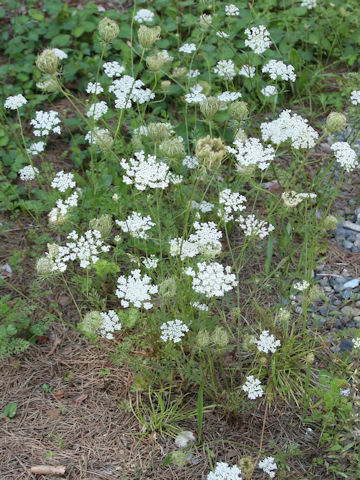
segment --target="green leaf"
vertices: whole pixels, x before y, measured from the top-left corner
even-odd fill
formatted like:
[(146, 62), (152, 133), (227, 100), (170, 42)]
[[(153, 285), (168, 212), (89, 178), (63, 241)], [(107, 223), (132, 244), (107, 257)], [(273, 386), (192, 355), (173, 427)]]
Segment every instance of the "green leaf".
[(72, 32), (75, 37), (77, 38), (81, 36), (85, 31), (84, 27), (80, 25), (78, 25), (78, 26), (74, 28), (73, 32)]
[(71, 43), (71, 36), (67, 34), (61, 34), (54, 37), (51, 42), (51, 45), (55, 47), (60, 47), (69, 46)]
[(17, 409), (17, 403), (9, 403), (5, 408), (3, 412), (0, 414), (0, 418), (4, 418), (7, 422), (8, 421), (15, 416)]
[(44, 18), (44, 14), (40, 11), (35, 9), (31, 9), (30, 8), (29, 13), (31, 17), (32, 18), (39, 21), (43, 21), (45, 17)]

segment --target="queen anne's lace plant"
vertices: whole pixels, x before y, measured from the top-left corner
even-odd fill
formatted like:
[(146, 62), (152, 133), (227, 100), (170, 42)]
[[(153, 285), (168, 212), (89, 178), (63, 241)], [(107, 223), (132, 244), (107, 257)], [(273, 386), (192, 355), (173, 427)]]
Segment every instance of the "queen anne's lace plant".
[(155, 14), (151, 11), (147, 9), (141, 9), (135, 14), (134, 19), (135, 21), (141, 24), (142, 23), (149, 23), (153, 21), (154, 19)]
[(239, 9), (236, 5), (232, 4), (230, 4), (225, 6), (225, 14), (228, 16), (237, 16), (240, 14), (240, 10)]
[(58, 48), (54, 48), (52, 49), (56, 56), (61, 60), (68, 58), (68, 57), (67, 53), (62, 50)]
[(114, 310), (110, 310), (107, 312), (101, 312), (100, 314), (103, 320), (99, 330), (99, 335), (110, 340), (114, 339), (114, 331), (121, 331), (122, 325), (119, 320), (118, 316)]
[(244, 142), (240, 139), (234, 141), (235, 148), (231, 147), (227, 147), (228, 151), (235, 155), (238, 170), (242, 170), (244, 168), (252, 165), (256, 166), (262, 170), (266, 169), (275, 156), (275, 152), (272, 146), (263, 147), (259, 139), (255, 138), (249, 138)]
[(212, 211), (215, 205), (209, 202), (203, 201), (199, 203), (193, 200), (191, 206), (191, 208), (198, 210), (203, 213), (206, 213)]
[(196, 156), (187, 156), (183, 159), (182, 163), (184, 166), (190, 169), (193, 169), (199, 166), (199, 162)]
[(106, 141), (102, 139), (106, 138), (104, 137), (111, 138), (111, 135), (108, 129), (103, 129), (95, 127), (93, 132), (89, 131), (85, 136), (85, 140), (86, 140), (91, 144), (95, 145), (96, 144), (102, 144)]
[(33, 132), (35, 136), (46, 136), (51, 132), (59, 134), (61, 133), (60, 120), (58, 117), (58, 112), (51, 110), (47, 112), (43, 111), (37, 111), (35, 115), (35, 119), (31, 119), (30, 123), (34, 128)]
[(317, 0), (302, 0), (301, 6), (310, 9), (315, 8), (317, 5)]
[(18, 172), (21, 180), (26, 181), (30, 181), (35, 179), (37, 174), (39, 174), (39, 170), (31, 165), (28, 165), (24, 167)]
[(189, 94), (185, 94), (184, 99), (185, 97), (185, 102), (190, 104), (195, 103), (202, 103), (206, 98), (205, 94), (200, 93), (203, 91), (203, 87), (201, 85), (197, 84), (190, 88), (190, 92)]
[(206, 304), (195, 301), (196, 302), (192, 302), (191, 305), (192, 306), (195, 308), (196, 308), (201, 311), (209, 311), (209, 307)]
[(356, 337), (358, 338), (354, 338), (352, 339), (353, 347), (356, 349), (360, 349), (360, 337)]
[(252, 400), (263, 396), (263, 389), (261, 386), (261, 380), (257, 379), (253, 377), (255, 376), (251, 375), (246, 377), (246, 381), (244, 385), (242, 386), (242, 390), (248, 394), (248, 398)]
[(299, 204), (305, 199), (313, 199), (317, 198), (317, 195), (313, 193), (297, 193), (294, 191), (291, 191), (287, 192), (283, 192), (281, 196), (281, 197), (284, 202), (285, 206), (291, 208), (295, 207)]
[(200, 75), (200, 71), (197, 69), (190, 69), (186, 75), (188, 79), (196, 78)]
[(293, 288), (298, 291), (304, 291), (309, 288), (310, 284), (308, 281), (304, 280), (299, 282), (294, 283)]
[(245, 32), (248, 38), (245, 41), (245, 45), (252, 49), (255, 53), (260, 54), (264, 53), (271, 45), (270, 34), (265, 26), (261, 25), (257, 27), (253, 27), (250, 29), (246, 29)]
[(266, 353), (275, 353), (277, 347), (281, 346), (281, 344), (279, 340), (275, 339), (274, 335), (270, 335), (268, 330), (265, 330), (261, 332), (259, 339), (253, 341), (256, 345), (259, 351)]
[(277, 94), (277, 90), (275, 86), (271, 85), (267, 85), (267, 86), (262, 88), (261, 91), (261, 92), (265, 97), (269, 97), (274, 95)]
[(229, 189), (225, 189), (219, 193), (219, 202), (221, 207), (218, 211), (218, 215), (226, 222), (234, 219), (233, 213), (242, 211), (246, 208), (244, 204), (246, 202), (246, 198), (242, 195), (237, 192), (233, 192)]
[(69, 188), (73, 188), (76, 186), (76, 182), (74, 180), (74, 175), (71, 173), (64, 173), (64, 171), (59, 171), (56, 175), (53, 180), (50, 187), (58, 189), (60, 192), (64, 192)]
[(216, 34), (219, 38), (229, 38), (229, 34), (223, 31), (217, 31)]
[(36, 155), (43, 152), (45, 148), (46, 145), (45, 142), (41, 141), (31, 144), (27, 150), (26, 150), (28, 154), (32, 155)]
[(356, 152), (353, 150), (347, 142), (336, 142), (330, 146), (331, 149), (334, 153), (335, 157), (337, 161), (345, 170), (345, 171), (350, 172), (360, 165), (358, 160)]
[(180, 237), (170, 240), (170, 254), (173, 256), (180, 255), (181, 260), (188, 258), (192, 258), (197, 255), (202, 254), (208, 257), (212, 257), (221, 252), (221, 242), (219, 241), (222, 236), (222, 233), (216, 229), (216, 224), (213, 222), (206, 222), (202, 223), (196, 222), (194, 224), (195, 233), (191, 234), (187, 241)]
[(350, 100), (353, 105), (360, 105), (360, 90), (355, 90), (351, 92)]
[(245, 235), (251, 237), (258, 237), (261, 239), (265, 238), (271, 232), (274, 230), (274, 226), (262, 220), (259, 220), (252, 214), (246, 217), (240, 216), (237, 220)]
[(151, 217), (149, 215), (144, 217), (138, 212), (133, 211), (131, 215), (127, 217), (126, 221), (122, 221), (116, 220), (116, 224), (120, 227), (123, 232), (129, 232), (131, 236), (136, 238), (147, 239), (148, 237), (147, 230), (151, 229), (156, 224), (151, 221)]
[(281, 61), (274, 60), (270, 60), (267, 64), (263, 66), (262, 71), (264, 73), (268, 73), (271, 79), (275, 80), (279, 78), (286, 81), (288, 80), (292, 82), (296, 81), (296, 76), (294, 72), (294, 67), (291, 65), (287, 65)]
[(271, 142), (278, 145), (290, 139), (292, 147), (296, 149), (303, 148), (311, 148), (314, 146), (319, 135), (312, 127), (308, 125), (308, 120), (303, 118), (297, 114), (291, 114), (291, 110), (285, 110), (280, 114), (279, 118), (270, 122), (265, 122), (260, 125), (263, 140)]
[(263, 470), (266, 474), (268, 474), (270, 478), (274, 478), (276, 474), (275, 470), (277, 470), (277, 464), (275, 463), (275, 459), (272, 457), (266, 457), (266, 458), (259, 462), (258, 467)]
[(233, 102), (242, 97), (242, 95), (240, 92), (236, 92), (224, 91), (224, 92), (218, 95), (217, 97), (220, 102), (228, 103), (229, 102)]
[(66, 239), (71, 240), (65, 244), (69, 251), (69, 259), (73, 261), (77, 259), (80, 263), (80, 267), (86, 268), (90, 265), (96, 263), (99, 259), (100, 252), (108, 252), (110, 248), (108, 245), (105, 245), (101, 238), (101, 233), (97, 230), (87, 230), (84, 235), (80, 236), (73, 230)]
[(142, 261), (144, 267), (148, 269), (155, 269), (157, 266), (159, 262), (159, 259), (154, 256), (156, 255), (152, 255), (149, 257), (144, 259), (143, 262)]
[(103, 92), (104, 90), (100, 83), (98, 82), (92, 83), (94, 82), (89, 82), (87, 86), (86, 91), (89, 94), (95, 94), (97, 95)]
[(207, 476), (207, 480), (242, 480), (241, 474), (241, 470), (235, 465), (231, 467), (225, 462), (217, 462), (214, 472), (210, 472)]
[(248, 78), (252, 78), (255, 77), (256, 69), (254, 66), (249, 66), (251, 65), (244, 64), (241, 68), (239, 72), (239, 74)]
[(231, 274), (231, 267), (227, 266), (225, 268), (220, 263), (214, 262), (208, 264), (204, 262), (197, 263), (197, 272), (192, 268), (190, 267), (185, 270), (185, 274), (190, 276), (193, 278), (192, 283), (192, 287), (195, 292), (203, 294), (209, 298), (216, 296), (223, 296), (227, 292), (238, 285), (235, 274)]
[(183, 53), (187, 53), (189, 54), (195, 51), (196, 51), (196, 45), (193, 43), (185, 43), (179, 48), (179, 52)]
[(180, 319), (175, 319), (175, 320), (164, 323), (160, 326), (161, 332), (162, 333), (160, 337), (164, 342), (171, 341), (174, 343), (177, 343), (181, 341), (182, 337), (184, 337), (185, 333), (189, 331), (189, 329)]
[(79, 194), (76, 190), (68, 197), (64, 200), (58, 199), (56, 203), (56, 207), (51, 210), (48, 215), (49, 223), (54, 224), (62, 223), (64, 221), (67, 214), (70, 208), (77, 206), (78, 202)]
[(104, 74), (110, 78), (117, 77), (121, 77), (122, 73), (125, 71), (125, 67), (121, 66), (118, 62), (114, 61), (110, 62), (106, 62), (103, 64)]
[(219, 61), (218, 61), (215, 68), (214, 67), (214, 72), (220, 77), (224, 78), (226, 80), (232, 80), (235, 76), (236, 75), (235, 66), (232, 60), (221, 60)]
[(148, 187), (153, 188), (159, 188), (163, 189), (167, 187), (170, 182), (176, 181), (176, 178), (172, 178), (170, 174), (168, 165), (166, 163), (157, 161), (155, 156), (148, 155), (146, 159), (144, 151), (134, 153), (135, 158), (130, 158), (129, 160), (123, 159), (120, 161), (120, 165), (125, 169), (126, 173), (123, 177), (123, 181), (127, 184), (134, 184), (135, 188), (139, 190), (144, 190)]
[(135, 307), (139, 308), (152, 309), (151, 297), (150, 295), (157, 293), (159, 287), (151, 284), (151, 278), (147, 275), (141, 276), (141, 270), (137, 269), (132, 271), (128, 277), (123, 276), (119, 276), (117, 285), (116, 296), (121, 299), (121, 304), (124, 308), (128, 308), (131, 304)]
[(101, 101), (91, 105), (87, 113), (87, 117), (93, 117), (95, 121), (97, 120), (107, 113), (108, 109), (108, 107), (105, 101)]
[(132, 77), (128, 75), (124, 75), (122, 78), (114, 80), (112, 84), (109, 88), (109, 92), (113, 92), (116, 98), (115, 103), (115, 107), (121, 109), (128, 109), (132, 108), (132, 102), (143, 104), (150, 101), (151, 99), (155, 98), (155, 94), (148, 88), (143, 88), (145, 85), (140, 79), (136, 80)]
[(15, 110), (19, 109), (22, 105), (26, 104), (27, 102), (26, 98), (21, 94), (17, 94), (19, 95), (11, 96), (7, 97), (7, 98), (4, 103), (4, 107), (8, 109)]

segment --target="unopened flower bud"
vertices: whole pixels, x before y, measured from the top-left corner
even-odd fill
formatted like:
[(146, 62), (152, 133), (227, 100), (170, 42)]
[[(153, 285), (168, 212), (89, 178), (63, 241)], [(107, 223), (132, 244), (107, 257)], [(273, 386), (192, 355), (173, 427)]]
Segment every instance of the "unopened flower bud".
[(335, 112), (333, 112), (328, 115), (326, 122), (326, 130), (328, 133), (339, 132), (345, 129), (347, 121), (345, 116), (341, 113)]
[(112, 220), (111, 215), (107, 214), (104, 214), (100, 216), (101, 217), (91, 219), (89, 223), (89, 228), (92, 230), (98, 230), (100, 233), (103, 239), (105, 239), (110, 233), (112, 229)]
[(112, 200), (117, 202), (119, 199), (120, 198), (118, 194), (116, 192), (114, 195), (113, 193)]
[(323, 224), (323, 228), (325, 231), (332, 230), (336, 230), (338, 222), (338, 220), (336, 217), (332, 215), (329, 215), (324, 219)]
[(249, 113), (248, 107), (246, 102), (242, 101), (235, 101), (230, 105), (228, 110), (230, 118), (234, 119), (240, 122), (247, 118)]
[(159, 143), (164, 140), (168, 139), (171, 135), (169, 127), (169, 124), (167, 124), (160, 122), (153, 122), (147, 125), (149, 139), (156, 143)]
[(37, 58), (36, 63), (37, 68), (43, 73), (48, 73), (46, 74), (54, 75), (57, 71), (59, 60), (54, 50), (55, 49), (50, 48), (49, 49), (45, 49)]
[(58, 207), (54, 207), (48, 214), (48, 218), (49, 226), (55, 228), (53, 227), (58, 227), (62, 225), (68, 220), (69, 216), (68, 214), (63, 215)]
[(141, 25), (138, 30), (138, 39), (141, 46), (145, 49), (147, 49), (151, 47), (156, 41), (160, 39), (160, 35), (161, 29), (159, 26), (151, 28), (144, 25)]
[(151, 71), (156, 72), (158, 72), (163, 66), (166, 63), (163, 57), (163, 56), (157, 54), (146, 57), (146, 62), (147, 66)]
[(187, 462), (189, 455), (188, 453), (183, 450), (176, 450), (172, 452), (171, 453), (171, 463), (172, 463), (178, 467), (182, 468), (183, 467), (184, 467)]
[(103, 322), (102, 316), (99, 311), (92, 311), (87, 313), (84, 318), (82, 322), (78, 323), (78, 330), (85, 335), (89, 337), (96, 337), (101, 326)]
[(202, 114), (206, 120), (212, 120), (219, 109), (220, 102), (219, 101), (216, 97), (208, 97), (202, 102), (200, 106), (200, 110)]
[(241, 471), (242, 477), (243, 475), (244, 480), (250, 480), (256, 466), (252, 458), (253, 457), (248, 456), (246, 457), (241, 458), (238, 464)]
[(36, 267), (37, 274), (40, 276), (46, 277), (50, 276), (53, 271), (53, 263), (50, 257), (42, 257), (37, 260)]
[(170, 277), (161, 282), (159, 286), (159, 295), (164, 298), (174, 298), (177, 292), (177, 286), (175, 278), (171, 277)]
[(98, 31), (101, 39), (106, 43), (108, 43), (114, 40), (118, 35), (120, 31), (118, 24), (113, 20), (107, 17), (105, 17), (99, 22), (98, 27)]
[(313, 364), (315, 360), (315, 357), (313, 353), (308, 353), (305, 358), (305, 362), (308, 364)]
[(212, 23), (212, 16), (209, 14), (202, 14), (201, 16), (200, 14), (199, 20), (200, 26), (202, 30), (207, 30)]
[(311, 303), (319, 299), (324, 293), (320, 286), (314, 285), (308, 291), (306, 295), (307, 300), (310, 304)]
[(260, 357), (259, 361), (262, 366), (266, 366), (268, 363), (268, 358), (264, 356)]
[(211, 138), (208, 134), (208, 136), (198, 140), (195, 148), (195, 152), (196, 156), (201, 163), (208, 169), (215, 168), (221, 164), (227, 153), (226, 147), (220, 138)]
[(215, 344), (221, 348), (222, 348), (228, 345), (229, 341), (228, 333), (226, 331), (223, 327), (216, 327), (216, 328), (212, 334), (212, 340)]
[(174, 138), (163, 141), (160, 145), (160, 149), (163, 154), (164, 155), (170, 158), (175, 158), (183, 156), (185, 156), (185, 151), (182, 137), (176, 137), (178, 138)]
[(207, 82), (203, 80), (199, 80), (198, 83), (202, 88), (202, 89), (201, 93), (207, 96), (210, 94), (211, 90), (211, 85)]
[(200, 330), (197, 335), (196, 338), (196, 343), (200, 349), (208, 346), (210, 343), (210, 336), (208, 331), (206, 330)]
[(291, 315), (290, 311), (285, 308), (280, 308), (278, 312), (276, 313), (275, 320), (278, 324), (283, 325), (287, 325), (290, 319)]
[(171, 85), (171, 82), (166, 80), (161, 82), (161, 89), (165, 94), (168, 91)]
[(171, 75), (172, 77), (181, 79), (182, 78), (184, 77), (187, 71), (186, 67), (175, 67), (172, 72)]
[(57, 82), (53, 75), (48, 74), (44, 76), (43, 81), (36, 83), (37, 88), (46, 92), (50, 93), (55, 92), (59, 90), (59, 87)]

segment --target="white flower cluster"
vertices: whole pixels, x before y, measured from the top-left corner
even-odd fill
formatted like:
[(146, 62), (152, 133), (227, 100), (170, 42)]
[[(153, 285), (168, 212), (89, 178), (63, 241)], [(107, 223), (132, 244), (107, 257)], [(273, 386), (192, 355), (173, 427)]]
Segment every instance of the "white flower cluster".
[(296, 290), (300, 291), (304, 291), (309, 288), (310, 284), (308, 281), (304, 280), (299, 282), (294, 283), (293, 288)]
[(261, 380), (257, 379), (253, 377), (255, 376), (251, 375), (246, 377), (246, 381), (244, 385), (242, 386), (242, 390), (248, 394), (248, 398), (253, 400), (259, 397), (263, 397), (263, 390), (261, 386)]
[(27, 102), (26, 98), (21, 94), (17, 94), (19, 95), (11, 96), (7, 97), (4, 103), (4, 107), (8, 109), (15, 110), (19, 108), (23, 105), (27, 103)]
[(195, 301), (196, 302), (192, 302), (191, 305), (192, 306), (195, 308), (196, 308), (201, 311), (209, 311), (209, 307), (205, 304)]
[(225, 91), (223, 92), (217, 96), (218, 100), (225, 103), (232, 102), (233, 102), (242, 97), (242, 94), (239, 92), (235, 92)]
[(188, 73), (186, 74), (187, 78), (192, 79), (192, 78), (196, 78), (200, 75), (200, 71), (197, 69), (189, 69)]
[(108, 107), (105, 101), (101, 101), (91, 105), (87, 113), (87, 117), (93, 117), (95, 121), (97, 120), (107, 113), (108, 109)]
[(47, 112), (43, 111), (37, 111), (35, 115), (35, 119), (31, 119), (30, 123), (34, 128), (33, 132), (35, 136), (43, 136), (47, 135), (52, 132), (59, 134), (61, 133), (61, 127), (59, 126), (60, 120), (58, 117), (58, 112), (51, 110)]
[(232, 60), (222, 60), (218, 61), (214, 70), (215, 73), (226, 80), (232, 80), (235, 76), (236, 75), (235, 66)]
[(30, 181), (35, 179), (37, 174), (39, 174), (39, 170), (31, 165), (28, 165), (19, 170), (18, 174), (19, 174), (21, 180), (26, 181)]
[(163, 323), (160, 327), (162, 333), (160, 337), (164, 342), (171, 341), (174, 343), (180, 342), (182, 338), (189, 329), (181, 320), (177, 319)]
[(225, 222), (235, 219), (233, 213), (242, 211), (246, 208), (244, 204), (246, 202), (246, 198), (242, 195), (237, 192), (233, 192), (229, 189), (225, 189), (219, 193), (219, 202), (221, 206), (221, 209), (219, 209), (218, 214)]
[(121, 304), (124, 308), (128, 308), (131, 304), (135, 307), (139, 308), (143, 307), (146, 309), (151, 309), (153, 305), (150, 301), (151, 299), (150, 295), (157, 293), (159, 287), (151, 284), (151, 278), (146, 275), (141, 276), (141, 270), (137, 269), (132, 271), (129, 277), (119, 276), (117, 285), (116, 296), (121, 299)]
[(67, 268), (67, 261), (69, 261), (69, 248), (55, 245), (48, 245), (49, 251), (45, 253), (45, 257), (40, 258), (37, 263), (37, 267), (42, 263), (46, 265), (46, 271), (49, 273), (56, 273), (60, 272), (63, 273)]
[(291, 191), (287, 192), (283, 192), (281, 196), (281, 197), (284, 202), (285, 206), (292, 208), (297, 206), (299, 204), (305, 199), (313, 199), (317, 198), (317, 194), (311, 193), (297, 193), (294, 191)]
[(56, 175), (53, 180), (50, 187), (58, 189), (60, 192), (64, 192), (69, 188), (73, 188), (76, 186), (76, 182), (74, 180), (74, 175), (71, 173), (64, 173), (64, 171), (59, 171)]
[(270, 335), (268, 330), (264, 330), (260, 335), (259, 339), (253, 341), (256, 345), (259, 351), (266, 353), (275, 353), (277, 347), (281, 346), (281, 344), (279, 340), (275, 339), (274, 335)]
[(195, 51), (196, 51), (196, 45), (193, 43), (187, 44), (189, 43), (185, 43), (179, 48), (179, 52), (183, 53), (187, 53), (189, 54)]
[(255, 53), (260, 54), (264, 53), (271, 45), (270, 34), (266, 27), (262, 25), (258, 27), (253, 27), (250, 29), (246, 29), (245, 32), (248, 38), (245, 41), (245, 45), (252, 49)]
[(40, 153), (44, 151), (46, 144), (45, 142), (41, 141), (31, 144), (27, 149), (27, 153), (31, 155), (35, 155)]
[(266, 474), (268, 474), (270, 478), (274, 478), (276, 474), (275, 470), (277, 470), (277, 465), (274, 458), (269, 456), (269, 457), (264, 458), (263, 460), (259, 462), (258, 467), (263, 470)]
[(317, 5), (317, 0), (302, 0), (301, 6), (310, 9), (315, 8)]
[(110, 340), (114, 339), (114, 331), (120, 331), (123, 325), (119, 321), (118, 316), (114, 310), (110, 310), (106, 313), (102, 311), (100, 314), (103, 320), (102, 324), (100, 327), (99, 332), (101, 336)]
[(238, 285), (235, 274), (231, 274), (231, 267), (227, 266), (225, 268), (220, 263), (214, 262), (208, 264), (204, 262), (197, 263), (197, 272), (192, 268), (190, 267), (185, 270), (185, 274), (193, 277), (192, 283), (192, 287), (195, 292), (203, 294), (209, 298), (216, 296), (223, 296), (227, 292)]
[(134, 17), (134, 20), (139, 23), (143, 23), (152, 22), (154, 18), (155, 14), (151, 11), (147, 9), (140, 9), (136, 14)]
[(185, 240), (181, 237), (170, 240), (170, 255), (175, 256), (180, 255), (181, 260), (188, 258), (192, 258), (200, 254), (210, 257), (216, 256), (221, 250), (221, 242), (218, 240), (222, 237), (222, 233), (216, 229), (216, 224), (213, 222), (206, 222), (202, 223), (196, 222), (194, 224), (195, 232), (189, 236), (188, 240)]
[(356, 349), (360, 349), (360, 337), (356, 337), (358, 338), (354, 338), (352, 339), (353, 347)]
[(151, 229), (155, 224), (151, 221), (151, 217), (149, 215), (144, 217), (138, 212), (133, 211), (132, 214), (127, 217), (126, 221), (115, 220), (115, 223), (120, 227), (123, 232), (129, 232), (131, 236), (136, 238), (147, 239), (148, 237), (147, 230)]
[(336, 142), (330, 146), (331, 149), (334, 153), (335, 157), (337, 161), (345, 170), (345, 171), (350, 172), (354, 169), (359, 166), (359, 161), (358, 161), (356, 152), (353, 150), (347, 142)]
[(68, 58), (68, 57), (67, 53), (62, 50), (58, 48), (54, 48), (52, 49), (56, 56), (61, 60)]
[(247, 217), (240, 216), (237, 220), (244, 232), (245, 236), (254, 237), (258, 237), (261, 239), (265, 238), (271, 232), (274, 230), (274, 226), (262, 220), (259, 220), (252, 214)]
[(101, 138), (104, 137), (111, 137), (110, 131), (107, 129), (103, 129), (96, 127), (95, 127), (93, 132), (89, 131), (85, 136), (85, 141), (86, 139), (89, 143), (94, 145), (99, 143), (99, 139), (101, 143)]
[(264, 148), (259, 139), (255, 138), (249, 138), (244, 142), (240, 139), (234, 141), (235, 148), (231, 147), (227, 147), (229, 152), (235, 155), (236, 160), (237, 164), (237, 169), (241, 171), (245, 167), (251, 166), (252, 165), (256, 166), (262, 170), (266, 169), (275, 156), (275, 152), (272, 146), (268, 146)]
[(256, 68), (247, 64), (244, 64), (241, 69), (240, 68), (239, 74), (248, 78), (252, 78), (255, 77), (256, 69)]
[(206, 99), (205, 95), (201, 93), (203, 91), (203, 87), (201, 85), (197, 84), (190, 88), (190, 92), (189, 94), (185, 94), (184, 99), (185, 97), (185, 102), (190, 104), (195, 103), (201, 103)]
[(205, 213), (209, 212), (213, 210), (214, 206), (212, 203), (204, 201), (202, 201), (199, 203), (194, 200), (193, 200), (191, 204), (191, 208), (196, 209), (203, 213)]
[(125, 67), (121, 66), (118, 62), (114, 61), (110, 62), (105, 62), (103, 65), (105, 75), (109, 77), (110, 78), (116, 77), (120, 77), (125, 70)]
[(60, 199), (57, 200), (56, 205), (48, 214), (49, 222), (53, 224), (56, 224), (63, 221), (70, 208), (77, 206), (78, 203), (79, 193), (75, 191), (68, 197), (64, 200)]
[(77, 259), (80, 263), (80, 267), (84, 268), (88, 267), (92, 263), (96, 263), (99, 259), (99, 254), (102, 252), (108, 252), (110, 248), (109, 246), (105, 245), (101, 238), (101, 233), (97, 230), (87, 230), (84, 235), (80, 236), (74, 230), (68, 235), (67, 239), (72, 241), (65, 243), (69, 251), (69, 260), (73, 261)]
[(217, 462), (214, 472), (210, 472), (207, 476), (207, 480), (242, 480), (241, 474), (241, 470), (235, 465), (231, 467), (225, 462)]
[(156, 255), (152, 255), (149, 257), (144, 259), (143, 262), (142, 261), (144, 267), (148, 269), (155, 269), (157, 266), (159, 262), (159, 259), (154, 256)]
[(103, 92), (104, 90), (100, 83), (98, 82), (92, 83), (94, 82), (89, 82), (86, 88), (86, 92), (90, 94), (95, 94), (97, 95)]
[(271, 79), (275, 80), (279, 78), (286, 81), (288, 80), (292, 82), (296, 81), (296, 76), (294, 72), (294, 67), (291, 65), (287, 65), (281, 61), (274, 60), (270, 60), (267, 64), (263, 66), (262, 71), (264, 73), (268, 73)]
[(169, 168), (166, 163), (157, 161), (155, 156), (148, 155), (146, 159), (144, 151), (134, 153), (135, 158), (130, 158), (130, 160), (122, 159), (119, 164), (125, 169), (126, 173), (123, 177), (123, 181), (127, 184), (134, 184), (135, 188), (139, 190), (144, 190), (148, 187), (153, 188), (159, 188), (164, 189), (171, 183), (177, 182), (179, 178), (174, 176), (169, 172)]
[(114, 80), (112, 84), (109, 88), (109, 92), (113, 92), (116, 98), (115, 103), (115, 107), (121, 109), (130, 109), (132, 106), (132, 102), (142, 104), (147, 102), (154, 98), (155, 98), (155, 94), (148, 88), (143, 88), (145, 85), (140, 79), (136, 80), (132, 77), (128, 75), (124, 75), (121, 79)]
[(351, 94), (350, 99), (352, 104), (355, 105), (359, 105), (360, 103), (360, 90), (355, 90), (351, 92)]
[(276, 94), (277, 92), (277, 90), (275, 86), (271, 85), (267, 85), (267, 86), (262, 88), (261, 91), (262, 94), (266, 97), (272, 96)]
[(217, 31), (216, 34), (219, 38), (229, 38), (229, 34), (225, 33), (227, 32), (221, 31)]
[(239, 9), (236, 5), (232, 4), (230, 4), (225, 6), (225, 14), (228, 16), (237, 16), (240, 14), (240, 10)]
[(188, 155), (183, 159), (182, 164), (186, 167), (190, 169), (193, 169), (199, 166), (199, 162), (196, 156), (190, 156)]
[(291, 114), (291, 110), (285, 110), (280, 114), (279, 118), (270, 122), (265, 122), (261, 124), (262, 138), (266, 141), (270, 140), (274, 144), (278, 145), (290, 139), (293, 148), (297, 149), (302, 148), (311, 148), (314, 146), (319, 135), (312, 127), (308, 125), (308, 120), (303, 118), (297, 114)]

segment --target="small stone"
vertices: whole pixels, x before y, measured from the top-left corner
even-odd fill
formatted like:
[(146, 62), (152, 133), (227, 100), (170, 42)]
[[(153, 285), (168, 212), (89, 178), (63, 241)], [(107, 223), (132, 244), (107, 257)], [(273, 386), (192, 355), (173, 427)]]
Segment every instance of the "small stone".
[(346, 289), (341, 292), (341, 296), (343, 299), (347, 299), (351, 298), (351, 291), (350, 289)]
[(340, 300), (336, 299), (334, 300), (333, 301), (333, 305), (337, 306), (341, 305), (342, 302)]
[(295, 312), (299, 314), (303, 313), (302, 312), (302, 307), (300, 306), (296, 306), (295, 308)]
[(348, 201), (349, 205), (353, 206), (356, 205), (356, 201), (353, 199), (351, 199)]
[(343, 339), (340, 344), (339, 349), (339, 351), (351, 351), (353, 349), (353, 345), (351, 341), (347, 339)]
[(331, 292), (332, 290), (333, 289), (329, 286), (325, 286), (324, 289), (325, 292)]
[(353, 253), (356, 253), (360, 251), (360, 250), (359, 246), (353, 246), (351, 250)]
[(356, 316), (353, 319), (354, 324), (355, 322), (355, 326), (356, 328), (360, 328), (360, 316)]
[(344, 289), (352, 289), (358, 287), (360, 283), (360, 277), (358, 278), (353, 279), (349, 281), (348, 281), (343, 285)]
[(353, 247), (353, 242), (352, 242), (348, 240), (344, 240), (343, 245), (345, 249), (351, 250)]
[(355, 211), (356, 216), (357, 215), (360, 215), (360, 207), (357, 207)]
[(336, 319), (334, 326), (336, 328), (340, 329), (344, 329), (344, 325), (341, 319), (337, 318), (339, 319)]
[(348, 317), (352, 317), (359, 316), (360, 314), (360, 309), (352, 307), (353, 306), (346, 306), (341, 309), (341, 312)]
[(345, 221), (343, 224), (343, 227), (354, 231), (356, 232), (360, 232), (360, 225), (357, 224), (349, 221)]
[(328, 311), (329, 311), (328, 307), (322, 307), (319, 311), (321, 315), (326, 317), (328, 315)]
[(355, 303), (355, 307), (360, 308), (360, 300), (357, 300)]

